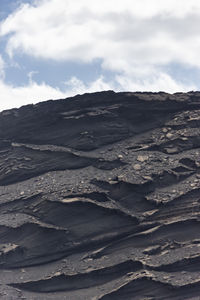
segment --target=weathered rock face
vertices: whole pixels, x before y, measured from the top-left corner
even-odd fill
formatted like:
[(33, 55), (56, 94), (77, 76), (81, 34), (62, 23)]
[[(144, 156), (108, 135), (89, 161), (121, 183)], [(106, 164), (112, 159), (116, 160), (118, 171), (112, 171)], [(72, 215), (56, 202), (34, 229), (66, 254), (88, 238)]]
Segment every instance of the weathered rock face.
[(199, 299), (200, 291), (200, 150), (200, 93), (196, 92), (172, 94), (158, 93), (115, 93), (110, 91), (101, 93), (87, 94), (64, 100), (51, 101), (2, 112), (0, 116), (0, 293), (0, 299), (35, 299), (39, 300), (52, 299), (88, 300), (101, 299), (178, 299)]

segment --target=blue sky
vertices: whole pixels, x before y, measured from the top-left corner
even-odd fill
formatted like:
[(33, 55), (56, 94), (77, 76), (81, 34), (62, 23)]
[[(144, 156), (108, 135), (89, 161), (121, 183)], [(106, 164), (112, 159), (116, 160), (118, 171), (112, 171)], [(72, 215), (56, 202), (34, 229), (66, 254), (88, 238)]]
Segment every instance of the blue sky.
[(200, 0), (139, 0), (75, 0), (0, 0), (0, 110), (51, 99), (65, 98), (80, 93), (112, 89), (116, 91), (165, 91), (171, 93), (181, 91), (199, 90), (200, 84)]

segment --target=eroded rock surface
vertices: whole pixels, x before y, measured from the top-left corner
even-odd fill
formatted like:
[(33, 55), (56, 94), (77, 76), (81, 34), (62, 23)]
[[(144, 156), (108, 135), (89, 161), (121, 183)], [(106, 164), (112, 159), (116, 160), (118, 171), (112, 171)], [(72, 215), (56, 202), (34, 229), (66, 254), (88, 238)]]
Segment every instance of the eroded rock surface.
[(60, 299), (80, 300), (121, 299), (152, 299), (200, 299), (200, 139), (200, 92), (195, 92), (170, 94), (162, 93), (116, 93), (110, 91), (101, 93), (87, 94), (63, 100), (45, 102), (7, 111), (0, 113), (0, 299), (26, 299), (31, 300)]

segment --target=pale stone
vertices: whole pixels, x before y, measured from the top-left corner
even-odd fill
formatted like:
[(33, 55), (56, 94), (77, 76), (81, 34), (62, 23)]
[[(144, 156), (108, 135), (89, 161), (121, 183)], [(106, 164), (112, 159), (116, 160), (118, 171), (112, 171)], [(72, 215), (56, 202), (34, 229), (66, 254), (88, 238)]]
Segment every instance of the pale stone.
[(168, 133), (167, 132), (166, 137), (170, 139), (171, 137), (172, 139), (173, 135), (172, 133)]
[(143, 162), (147, 160), (148, 160), (148, 156), (143, 155), (145, 156), (139, 155), (137, 158), (138, 161)]
[(183, 137), (180, 139), (184, 140), (188, 140), (188, 138), (187, 137)]
[(143, 178), (147, 180), (152, 180), (152, 177), (147, 175), (143, 176)]
[(141, 165), (137, 164), (136, 164), (132, 167), (136, 170), (141, 170)]
[(169, 154), (178, 153), (178, 150), (175, 146), (175, 148), (165, 148), (165, 151)]

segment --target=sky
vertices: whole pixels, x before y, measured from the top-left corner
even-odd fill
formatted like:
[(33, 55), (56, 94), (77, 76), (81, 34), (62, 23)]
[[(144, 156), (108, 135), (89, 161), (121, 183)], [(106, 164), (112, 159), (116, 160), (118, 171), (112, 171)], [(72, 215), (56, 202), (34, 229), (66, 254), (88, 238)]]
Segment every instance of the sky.
[(105, 90), (126, 91), (150, 91), (154, 92), (163, 91), (171, 93), (178, 92), (184, 92), (200, 89), (200, 0), (192, 0), (93, 0), (0, 0), (0, 111), (46, 100), (64, 98), (87, 92), (93, 92)]

